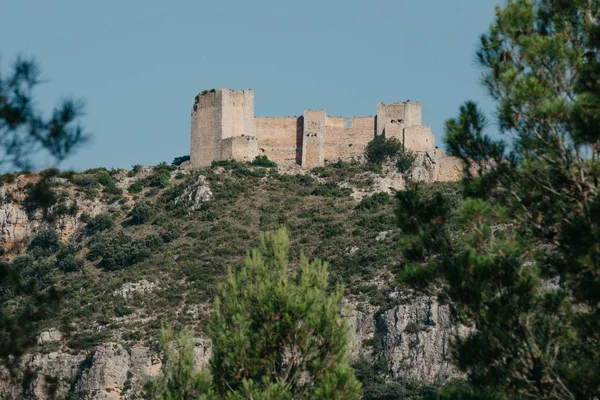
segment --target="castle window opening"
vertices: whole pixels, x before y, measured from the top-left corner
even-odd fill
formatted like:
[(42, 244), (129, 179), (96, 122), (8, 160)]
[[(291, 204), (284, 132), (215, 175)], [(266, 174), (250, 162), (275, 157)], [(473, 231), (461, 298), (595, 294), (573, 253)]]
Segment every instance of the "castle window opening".
[(350, 119), (346, 119), (348, 120), (345, 120), (345, 127), (347, 128), (351, 128), (352, 124), (352, 121)]

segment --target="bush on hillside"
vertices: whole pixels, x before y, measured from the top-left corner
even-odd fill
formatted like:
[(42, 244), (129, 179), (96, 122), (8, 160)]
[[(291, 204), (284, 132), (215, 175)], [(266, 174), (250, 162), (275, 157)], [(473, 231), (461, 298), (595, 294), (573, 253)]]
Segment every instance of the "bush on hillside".
[(388, 139), (383, 135), (377, 135), (372, 141), (368, 143), (367, 148), (367, 155), (370, 162), (374, 163), (379, 164), (383, 163), (386, 159), (392, 158), (402, 150), (402, 144), (396, 138), (392, 137)]
[(59, 249), (60, 243), (60, 239), (58, 233), (53, 229), (48, 227), (44, 227), (35, 235), (31, 242), (29, 246), (29, 250), (36, 252), (36, 254), (45, 255), (51, 254), (55, 252)]
[(155, 209), (153, 205), (149, 203), (145, 202), (139, 202), (134, 205), (132, 210), (130, 211), (129, 216), (131, 218), (131, 222), (135, 224), (143, 224), (149, 221), (153, 217), (155, 213)]
[(352, 190), (348, 188), (343, 188), (334, 183), (330, 182), (324, 183), (319, 183), (315, 189), (313, 190), (312, 194), (317, 196), (332, 197), (345, 197), (349, 196), (352, 192)]
[(149, 235), (143, 239), (135, 240), (120, 230), (115, 236), (99, 236), (91, 243), (89, 251), (87, 255), (88, 260), (94, 261), (101, 257), (102, 259), (100, 266), (108, 270), (115, 270), (122, 269), (144, 260), (154, 253), (162, 244), (162, 239), (155, 235)]
[(60, 270), (64, 272), (73, 272), (77, 271), (81, 269), (83, 265), (83, 260), (77, 258), (76, 255), (79, 250), (78, 246), (72, 243), (68, 243), (61, 245), (56, 256), (56, 267)]
[(273, 161), (269, 160), (267, 156), (265, 155), (258, 155), (260, 156), (256, 156), (254, 160), (250, 163), (250, 165), (255, 166), (271, 168), (273, 168), (277, 167), (277, 164)]
[(190, 159), (190, 155), (184, 155), (186, 156), (175, 157), (171, 165), (180, 166), (183, 162), (191, 160)]
[(102, 213), (90, 218), (88, 221), (86, 228), (86, 235), (93, 235), (98, 232), (104, 231), (110, 229), (114, 226), (114, 220), (110, 215), (106, 213)]
[(401, 173), (405, 173), (413, 164), (416, 158), (416, 155), (411, 151), (406, 150), (408, 151), (401, 151), (396, 162), (396, 166), (397, 170)]

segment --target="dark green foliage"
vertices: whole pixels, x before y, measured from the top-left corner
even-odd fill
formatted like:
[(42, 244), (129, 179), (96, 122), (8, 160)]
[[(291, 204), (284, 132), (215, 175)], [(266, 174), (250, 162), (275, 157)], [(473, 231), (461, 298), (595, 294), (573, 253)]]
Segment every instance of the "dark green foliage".
[(46, 179), (50, 179), (56, 177), (60, 175), (60, 170), (56, 168), (49, 168), (43, 170), (39, 172), (40, 177)]
[(388, 193), (382, 192), (377, 192), (372, 195), (366, 196), (357, 204), (356, 209), (363, 211), (370, 211), (375, 210), (379, 208), (383, 205), (390, 203), (392, 197)]
[(114, 184), (110, 184), (104, 187), (103, 192), (105, 194), (115, 195), (118, 196), (123, 194), (123, 190), (118, 187), (113, 183)]
[(86, 235), (93, 235), (97, 233), (97, 232), (101, 232), (113, 228), (115, 224), (113, 218), (109, 214), (105, 213), (101, 213), (89, 219), (86, 226)]
[(383, 135), (377, 135), (372, 141), (368, 143), (367, 148), (367, 154), (369, 161), (376, 164), (380, 164), (386, 160), (395, 156), (402, 150), (402, 145), (396, 138), (392, 137), (388, 139)]
[(175, 157), (172, 163), (172, 165), (180, 166), (183, 162), (191, 160), (189, 155), (184, 155), (186, 156)]
[(2, 149), (2, 163), (24, 169), (31, 166), (31, 159), (42, 150), (46, 152), (59, 161), (63, 160), (77, 147), (87, 140), (88, 136), (84, 133), (79, 121), (83, 111), (83, 104), (81, 100), (65, 99), (52, 112), (49, 118), (45, 118), (42, 111), (36, 109), (36, 102), (33, 98), (33, 89), (42, 82), (41, 73), (35, 60), (18, 57), (13, 65), (11, 73), (0, 77), (0, 142)]
[(143, 186), (142, 182), (138, 181), (136, 181), (129, 186), (128, 191), (130, 193), (134, 194), (142, 192), (143, 188)]
[(95, 261), (99, 258), (102, 258), (100, 266), (108, 270), (115, 270), (122, 269), (144, 260), (157, 251), (163, 241), (157, 235), (151, 235), (147, 236), (143, 239), (135, 240), (120, 230), (115, 236), (96, 236), (90, 244), (89, 251), (87, 255), (88, 260)]
[(160, 235), (163, 242), (168, 243), (173, 241), (180, 237), (182, 233), (180, 228), (176, 225), (174, 224), (171, 224), (167, 225), (165, 230)]
[(397, 170), (401, 173), (404, 173), (409, 170), (409, 169), (413, 164), (416, 158), (416, 155), (412, 152), (408, 150), (404, 151), (401, 151), (397, 158), (396, 165)]
[[(210, 374), (193, 372), (193, 348), (185, 336), (179, 339), (181, 351), (167, 350), (163, 371), (163, 377), (152, 386), (153, 398), (163, 399), (174, 398), (191, 391), (196, 398), (332, 399), (359, 399), (360, 385), (348, 363), (347, 354), (349, 326), (341, 314), (342, 289), (339, 285), (331, 293), (328, 288), (327, 264), (317, 260), (310, 262), (302, 256), (299, 271), (292, 273), (289, 269), (289, 254), (287, 233), (283, 230), (263, 236), (261, 246), (248, 254), (242, 268), (235, 274), (230, 270), (228, 279), (220, 286), (208, 330), (213, 346), (213, 357), (210, 362)], [(169, 336), (163, 343), (173, 342), (173, 334), (166, 331)]]
[(116, 179), (107, 171), (102, 171), (96, 174), (96, 178), (97, 182), (104, 186), (114, 186), (116, 182)]
[(364, 392), (363, 399), (368, 400), (417, 400), (425, 398), (435, 399), (438, 394), (439, 388), (433, 385), (428, 385), (421, 382), (406, 380), (387, 380), (387, 367), (384, 359), (380, 359), (374, 362), (363, 358), (356, 361), (353, 365), (357, 377), (362, 383)]
[(35, 235), (31, 242), (29, 246), (29, 250), (33, 251), (39, 255), (47, 255), (51, 254), (55, 252), (59, 249), (60, 243), (60, 239), (58, 233), (53, 229), (48, 227), (44, 227)]
[(42, 178), (37, 182), (30, 187), (27, 194), (26, 203), (29, 209), (33, 210), (41, 207), (42, 208), (47, 209), (57, 203), (58, 198), (54, 189), (55, 184), (46, 179)]
[(277, 164), (274, 162), (268, 159), (269, 158), (265, 155), (260, 155), (255, 157), (255, 158), (251, 163), (250, 161), (250, 165), (260, 167), (272, 168), (276, 168)]
[(69, 215), (73, 216), (77, 214), (77, 212), (79, 209), (77, 201), (73, 201), (69, 206), (67, 203), (60, 203), (56, 205), (53, 209), (53, 211), (54, 215), (58, 216)]
[(67, 273), (79, 271), (83, 265), (83, 260), (77, 258), (76, 256), (79, 250), (78, 246), (72, 243), (68, 243), (61, 245), (56, 255), (56, 267), (60, 270)]
[(443, 194), (430, 196), (417, 189), (399, 195), (398, 220), (405, 235), (401, 242), (405, 262), (402, 273), (405, 281), (443, 288), (441, 295), (452, 301), (456, 316), (477, 328), (474, 333), (459, 340), (455, 348), (455, 361), (468, 375), (471, 387), (448, 387), (440, 398), (488, 398), (591, 399), (600, 394), (600, 347), (598, 337), (600, 322), (600, 206), (598, 187), (600, 181), (598, 83), (600, 64), (596, 56), (600, 48), (597, 19), (600, 14), (600, 3), (580, 0), (566, 2), (545, 0), (527, 1), (509, 0), (505, 6), (497, 9), (495, 22), (481, 39), (477, 57), (484, 69), (483, 82), (496, 103), (497, 127), (514, 141), (508, 144), (484, 135), (485, 119), (472, 101), (459, 109), (459, 115), (446, 123), (449, 152), (465, 161), (464, 199), (455, 205)]
[(171, 173), (172, 169), (168, 165), (164, 164), (165, 165), (161, 164), (154, 168), (154, 173), (147, 178), (147, 185), (151, 187), (164, 188), (168, 186), (171, 179)]
[(3, 173), (5, 174), (0, 174), (0, 184), (10, 184), (15, 182), (17, 177), (15, 173)]
[(206, 400), (217, 398), (211, 388), (211, 380), (209, 375), (203, 372), (199, 373), (195, 370), (194, 349), (194, 343), (189, 331), (183, 330), (176, 333), (163, 327), (161, 331), (160, 346), (163, 358), (163, 366), (161, 370), (161, 374), (157, 380), (148, 382), (146, 386), (146, 398), (158, 400), (193, 399)]
[(324, 183), (319, 183), (315, 188), (311, 194), (317, 196), (332, 197), (346, 197), (351, 195), (352, 190), (348, 188), (343, 188), (336, 184), (331, 182)]
[[(5, 168), (17, 167), (23, 169), (31, 167), (33, 160), (46, 158), (40, 152), (50, 155), (56, 161), (62, 161), (88, 138), (79, 122), (84, 107), (80, 100), (66, 99), (57, 105), (47, 117), (43, 111), (37, 109), (37, 102), (33, 96), (35, 87), (42, 82), (41, 73), (35, 61), (18, 57), (9, 73), (0, 75), (0, 164)], [(57, 296), (51, 285), (48, 259), (41, 259), (34, 261), (29, 258), (25, 264), (16, 259), (9, 268), (4, 263), (0, 270), (0, 291), (20, 297), (19, 302), (15, 304), (0, 303), (0, 355), (4, 365), (19, 364), (18, 358), (6, 356), (19, 356), (34, 343), (39, 321), (50, 316), (57, 303)], [(39, 181), (29, 188), (25, 206), (29, 212), (41, 207), (44, 211), (44, 217), (48, 217), (46, 211), (58, 201), (49, 178), (56, 176), (57, 169), (42, 171)], [(39, 254), (53, 251), (54, 245), (45, 239), (38, 237), (32, 251)], [(14, 176), (2, 175), (2, 181), (11, 182)], [(24, 278), (28, 281), (27, 285), (22, 285)]]
[(153, 205), (149, 203), (145, 202), (139, 202), (134, 205), (132, 210), (130, 211), (129, 216), (132, 223), (137, 224), (143, 224), (148, 222), (154, 215), (156, 211)]

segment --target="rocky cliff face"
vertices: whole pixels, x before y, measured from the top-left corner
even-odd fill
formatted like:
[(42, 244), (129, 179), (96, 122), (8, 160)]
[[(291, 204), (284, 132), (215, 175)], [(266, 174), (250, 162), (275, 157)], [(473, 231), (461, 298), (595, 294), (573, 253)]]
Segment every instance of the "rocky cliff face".
[[(466, 329), (453, 323), (448, 307), (439, 304), (435, 298), (430, 296), (420, 296), (407, 292), (394, 294), (405, 303), (386, 310), (367, 305), (361, 305), (362, 311), (355, 309), (358, 304), (351, 301), (346, 302), (349, 308), (348, 317), (351, 325), (353, 357), (369, 359), (382, 356), (388, 366), (390, 379), (411, 379), (430, 383), (462, 376), (449, 361), (449, 346), (454, 337)], [(92, 351), (73, 354), (67, 350), (31, 354), (23, 358), (14, 376), (6, 369), (0, 371), (0, 398), (9, 399), (29, 398), (34, 399), (50, 399), (64, 397), (74, 393), (85, 399), (131, 399), (142, 398), (146, 382), (159, 374), (161, 367), (160, 357), (155, 348), (138, 344), (130, 346), (121, 343), (109, 342), (100, 345)], [(207, 364), (211, 355), (211, 344), (206, 338), (196, 338), (195, 356), (198, 368)], [(40, 337), (49, 337), (53, 333), (43, 332)], [(56, 334), (54, 340), (61, 340)]]
[[(73, 332), (62, 332), (60, 325), (49, 326), (39, 335), (38, 346), (20, 360), (13, 371), (0, 366), (0, 398), (21, 399), (79, 398), (84, 399), (142, 399), (144, 384), (160, 372), (161, 364), (153, 339), (136, 339), (135, 328), (149, 323), (158, 324), (149, 308), (151, 301), (164, 306), (164, 297), (180, 295), (176, 291), (187, 289), (190, 283), (176, 275), (169, 289), (163, 276), (144, 276), (141, 271), (131, 275), (115, 289), (99, 289), (94, 301), (124, 304), (118, 316), (91, 323), (67, 321), (79, 333), (103, 333), (110, 331), (115, 334), (99, 344), (78, 351), (67, 343)], [(457, 326), (452, 319), (448, 306), (439, 304), (436, 298), (393, 287), (393, 278), (386, 282), (374, 278), (361, 284), (375, 286), (387, 294), (386, 305), (375, 305), (366, 298), (349, 293), (346, 300), (347, 316), (352, 327), (352, 357), (370, 360), (385, 360), (389, 379), (413, 379), (426, 382), (442, 381), (461, 375), (449, 361), (449, 347), (454, 337), (467, 333), (466, 328)], [(59, 233), (62, 241), (81, 240), (88, 218), (103, 213), (113, 213), (125, 230), (128, 226), (127, 211), (140, 199), (127, 190), (139, 181), (151, 177), (151, 170), (144, 170), (133, 177), (125, 171), (113, 174), (116, 188), (126, 191), (116, 200), (101, 193), (97, 198), (84, 198), (71, 183), (56, 178), (64, 206), (70, 208), (76, 200), (76, 211), (69, 213), (54, 213), (52, 207), (45, 212), (53, 215), (52, 224)], [(39, 210), (32, 212), (25, 207), (27, 188), (38, 179), (36, 174), (23, 174), (0, 189), (0, 243), (9, 260), (24, 250), (42, 224), (48, 224), (46, 215)], [(461, 167), (459, 162), (438, 150), (417, 154), (414, 164), (404, 173), (397, 172), (393, 165), (386, 166), (382, 174), (365, 173), (371, 185), (365, 187), (346, 186), (352, 189), (354, 200), (348, 207), (353, 211), (357, 200), (375, 192), (401, 190), (408, 180), (430, 182), (459, 180)], [(172, 207), (186, 207), (185, 213), (199, 212), (205, 214), (187, 236), (196, 238), (201, 227), (216, 218), (213, 209), (204, 207), (216, 197), (230, 201), (230, 177), (207, 179), (210, 174), (220, 174), (218, 170), (206, 175), (196, 175), (186, 178), (189, 172), (178, 170), (171, 173), (167, 180), (172, 187), (177, 179), (186, 179), (177, 195), (173, 195)], [(349, 257), (374, 243), (382, 245), (386, 240), (391, 247), (394, 230), (382, 230), (349, 247), (345, 255)], [(183, 303), (168, 312), (182, 318), (200, 320), (206, 313), (209, 302), (189, 304)], [(211, 343), (196, 329), (196, 360), (199, 367), (207, 363), (211, 354)], [(94, 280), (100, 287), (121, 278), (118, 272), (106, 278), (96, 265), (88, 262), (81, 277), (99, 276)], [(160, 262), (168, 266), (181, 259), (179, 247), (168, 248)], [(219, 212), (227, 218), (240, 218), (238, 207)], [(151, 187), (143, 190), (141, 199), (153, 199)], [(137, 228), (130, 235), (140, 238), (145, 231)], [(191, 217), (185, 217), (177, 223), (183, 227)], [(189, 242), (178, 245), (183, 249), (189, 248)], [(92, 307), (91, 301), (79, 306)], [(79, 291), (88, 290), (84, 285)], [(316, 204), (324, 200), (316, 198)]]

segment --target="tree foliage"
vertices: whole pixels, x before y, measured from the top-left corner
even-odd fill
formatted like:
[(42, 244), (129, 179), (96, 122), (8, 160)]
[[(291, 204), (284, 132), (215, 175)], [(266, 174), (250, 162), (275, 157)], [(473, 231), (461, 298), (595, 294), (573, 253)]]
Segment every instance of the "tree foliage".
[[(360, 386), (348, 361), (347, 354), (349, 327), (341, 314), (342, 289), (338, 285), (331, 293), (328, 289), (327, 264), (317, 259), (310, 261), (302, 255), (298, 271), (291, 272), (289, 262), (289, 241), (285, 229), (276, 232), (263, 234), (260, 247), (249, 252), (241, 269), (236, 272), (230, 271), (227, 280), (221, 284), (209, 325), (209, 336), (213, 344), (213, 356), (210, 362), (211, 385), (205, 394), (211, 398), (246, 399), (357, 399), (360, 395)], [(170, 390), (174, 393), (200, 378), (190, 377)], [(182, 366), (166, 368), (165, 375), (170, 376)], [(178, 360), (185, 359), (180, 354)]]
[(42, 82), (40, 69), (34, 60), (20, 57), (13, 63), (12, 71), (4, 77), (0, 72), (0, 148), (2, 152), (0, 161), (0, 165), (15, 166), (19, 168), (30, 168), (32, 164), (32, 155), (44, 151), (57, 161), (62, 161), (77, 147), (86, 141), (88, 137), (84, 132), (79, 120), (83, 112), (83, 104), (81, 100), (68, 99), (63, 101), (56, 106), (49, 118), (44, 118), (42, 112), (36, 108), (33, 93), (34, 89)]
[[(62, 161), (89, 138), (79, 122), (83, 111), (83, 104), (81, 100), (68, 99), (60, 102), (47, 119), (37, 107), (33, 94), (35, 87), (42, 83), (40, 70), (34, 60), (18, 57), (8, 75), (0, 73), (0, 167), (9, 168), (31, 168), (34, 160), (41, 154), (46, 154), (57, 162)], [(24, 256), (0, 267), (0, 293), (23, 297), (19, 307), (7, 306), (4, 302), (0, 307), (0, 357), (14, 365), (19, 359), (10, 356), (19, 356), (35, 342), (39, 322), (48, 316), (59, 302), (59, 296), (51, 282), (45, 282), (41, 288), (39, 283), (47, 280), (48, 272), (51, 266), (47, 259), (34, 260), (31, 256)], [(51, 179), (57, 170), (48, 170), (40, 174), (41, 179), (30, 188), (26, 201), (28, 209), (43, 208), (45, 215), (49, 207), (55, 204), (57, 200)], [(42, 230), (31, 243), (37, 257), (58, 250), (59, 243), (50, 231)]]
[[(509, 0), (503, 8), (497, 7), (495, 22), (481, 39), (477, 57), (484, 70), (483, 83), (496, 103), (497, 124), (503, 137), (495, 140), (486, 135), (486, 120), (474, 103), (468, 102), (461, 108), (458, 117), (446, 122), (448, 151), (466, 162), (465, 199), (452, 208), (443, 194), (425, 197), (417, 187), (399, 194), (398, 221), (405, 235), (402, 244), (405, 263), (402, 275), (407, 282), (426, 285), (438, 278), (444, 289), (442, 294), (452, 300), (458, 320), (475, 327), (474, 333), (458, 341), (454, 351), (458, 365), (467, 372), (474, 387), (463, 391), (463, 398), (478, 398), (476, 393), (496, 393), (499, 397), (585, 399), (597, 397), (600, 392), (600, 206), (598, 186), (600, 176), (599, 85), (599, 2), (591, 0)], [(461, 395), (452, 389), (448, 399)]]

